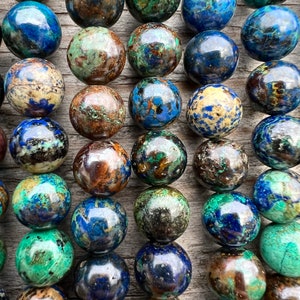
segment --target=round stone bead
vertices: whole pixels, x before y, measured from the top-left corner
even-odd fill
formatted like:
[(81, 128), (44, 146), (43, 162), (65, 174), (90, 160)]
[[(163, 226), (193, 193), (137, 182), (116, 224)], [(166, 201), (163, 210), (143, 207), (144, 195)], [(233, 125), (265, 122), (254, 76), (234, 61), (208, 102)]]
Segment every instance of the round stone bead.
[(246, 86), (246, 90), (249, 97), (253, 102), (258, 110), (271, 115), (287, 113), (297, 108), (300, 103), (300, 72), (296, 65), (282, 60), (276, 61), (273, 60), (263, 63), (251, 72), (247, 80)]
[(65, 86), (63, 77), (60, 71), (50, 62), (46, 60), (38, 58), (27, 58), (13, 64), (6, 74), (4, 87), (7, 101), (14, 109), (23, 115), (29, 117), (42, 117), (46, 116), (57, 109), (60, 105), (64, 97)]
[(74, 239), (78, 246), (89, 252), (98, 253), (105, 253), (113, 250), (119, 246), (125, 237), (127, 230), (128, 221), (126, 212), (119, 202), (115, 202), (109, 198), (101, 198), (91, 197), (78, 204), (73, 213), (71, 221), (71, 228)]
[(202, 221), (207, 231), (214, 239), (220, 245), (232, 247), (239, 247), (244, 246), (255, 239), (259, 233), (261, 222), (258, 210), (250, 198), (238, 192), (230, 192), (226, 193), (216, 193), (210, 196), (203, 207), (202, 214)]
[(83, 300), (88, 299), (125, 299), (127, 293), (129, 289), (130, 281), (130, 276), (128, 268), (123, 258), (113, 252), (99, 256), (93, 256), (83, 260), (77, 265), (75, 272), (75, 277), (74, 281), (75, 291), (78, 297)]
[(187, 27), (191, 30), (195, 32), (200, 32), (208, 30), (220, 30), (224, 28), (229, 22), (232, 18), (235, 12), (237, 4), (237, 0), (225, 0), (227, 1), (219, 0), (210, 1), (206, 0), (184, 0), (182, 3), (182, 16), (185, 23)]
[(76, 24), (82, 27), (99, 26), (106, 27), (110, 27), (116, 23), (119, 19), (123, 11), (124, 5), (124, 0), (98, 0), (94, 1), (84, 0), (65, 0), (66, 7), (70, 17)]
[(211, 289), (220, 299), (232, 300), (241, 299), (258, 300), (262, 299), (266, 289), (266, 277), (263, 265), (256, 255), (251, 250), (237, 249), (226, 249), (222, 248), (210, 256), (208, 267), (208, 278)]
[(7, 138), (5, 133), (1, 127), (0, 128), (0, 162), (4, 160), (7, 150)]
[(146, 2), (139, 0), (126, 0), (127, 7), (132, 16), (137, 20), (142, 23), (155, 22), (163, 22), (170, 18), (176, 11), (180, 4), (180, 0), (151, 0)]
[(0, 272), (1, 272), (3, 268), (6, 261), (7, 253), (6, 247), (3, 241), (0, 238)]
[(77, 154), (73, 163), (73, 172), (75, 180), (83, 190), (95, 196), (107, 197), (119, 192), (127, 186), (131, 172), (131, 163), (128, 155), (124, 148), (117, 142), (106, 140), (108, 141), (91, 142), (82, 147)]
[(112, 31), (106, 28), (93, 26), (82, 29), (74, 35), (69, 44), (67, 50), (67, 58), (68, 64), (73, 74), (81, 81), (89, 85), (97, 85), (106, 84), (117, 78), (121, 73), (125, 65), (126, 57), (125, 47), (119, 37)]
[(19, 244), (16, 251), (16, 259), (15, 257), (16, 267), (19, 275), (26, 284), (35, 287), (42, 287), (52, 285), (57, 283), (65, 276), (72, 266), (74, 254), (73, 248), (69, 237), (63, 232), (56, 229), (48, 229), (50, 230), (35, 231), (31, 231), (24, 235)]
[(264, 164), (272, 168), (282, 170), (294, 167), (300, 163), (300, 119), (298, 118), (287, 115), (277, 115), (263, 119), (254, 129), (252, 137), (252, 146), (259, 160)]
[(175, 298), (180, 295), (186, 290), (190, 283), (192, 275), (192, 265), (187, 253), (185, 251), (180, 245), (174, 242), (166, 245), (153, 244), (148, 242), (136, 253), (134, 268), (136, 280), (138, 284), (144, 291), (152, 296), (156, 299), (160, 299)]
[(283, 224), (278, 224), (272, 223), (268, 225), (263, 229), (261, 234), (259, 247), (260, 249), (260, 253), (262, 257), (269, 267), (278, 273), (284, 276), (293, 277), (300, 277), (300, 224), (295, 221), (289, 223)]
[(253, 200), (256, 206), (262, 215), (273, 222), (280, 223), (286, 223), (291, 221), (300, 216), (300, 182), (299, 175), (291, 171), (283, 171), (270, 169), (260, 174), (256, 181), (253, 190)]
[(9, 299), (8, 295), (4, 289), (0, 288), (0, 300), (9, 300)]
[(147, 77), (149, 78), (144, 78), (135, 85), (130, 94), (128, 103), (130, 115), (137, 125), (147, 130), (161, 129), (173, 123), (180, 115), (182, 107), (182, 101), (180, 92), (176, 85), (167, 79), (158, 77)]
[(126, 115), (126, 109), (122, 97), (114, 90), (108, 86), (98, 85), (87, 86), (75, 95), (70, 105), (69, 112), (70, 120), (75, 130), (81, 135), (92, 140), (98, 140), (104, 138), (109, 138), (118, 132), (124, 124)]
[(42, 288), (27, 287), (18, 297), (17, 300), (67, 300), (67, 297), (59, 287), (55, 285)]
[(186, 117), (188, 126), (197, 134), (206, 138), (220, 138), (225, 136), (232, 132), (239, 124), (241, 120), (243, 110), (241, 101), (237, 94), (230, 88), (220, 84), (214, 84), (201, 87), (197, 89), (189, 100), (186, 111)]
[(62, 35), (61, 27), (58, 19), (54, 12), (47, 6), (41, 3), (34, 1), (24, 1), (13, 6), (7, 13), (2, 22), (2, 29), (3, 39), (8, 49), (15, 55), (21, 58), (34, 57), (46, 58), (55, 52), (59, 47)]
[(239, 58), (239, 50), (235, 42), (228, 36), (224, 33), (216, 30), (210, 30), (199, 33), (190, 40), (186, 46), (183, 63), (185, 72), (188, 78), (197, 84), (202, 85), (216, 83), (220, 83), (226, 80), (232, 76), (237, 67)]
[(204, 187), (217, 192), (224, 192), (234, 190), (243, 183), (248, 171), (248, 157), (243, 147), (236, 142), (225, 139), (219, 139), (217, 140), (207, 140), (201, 143), (196, 149), (193, 160), (193, 169), (196, 180)]
[(241, 36), (242, 43), (249, 56), (257, 60), (263, 61), (278, 60), (289, 54), (296, 46), (298, 42), (300, 30), (300, 22), (295, 12), (287, 7), (275, 5), (267, 5), (256, 10), (247, 17), (242, 27)]
[(287, 0), (244, 0), (244, 2), (248, 7), (255, 8), (259, 8), (267, 5), (280, 4), (286, 1)]
[(138, 178), (147, 184), (157, 186), (168, 185), (180, 178), (186, 168), (187, 162), (187, 153), (184, 145), (179, 138), (169, 131), (162, 130), (160, 131), (150, 131), (138, 137), (133, 146), (131, 154), (131, 159), (133, 171), (134, 171)]
[(4, 215), (6, 213), (9, 203), (9, 193), (4, 183), (0, 179), (0, 217)]
[(128, 41), (128, 51), (127, 51), (129, 63), (139, 76), (145, 77), (156, 76), (166, 76), (174, 70), (179, 63), (182, 55), (182, 47), (178, 34), (166, 25), (161, 23), (146, 23), (136, 28), (131, 34)]
[[(0, 76), (0, 107), (1, 107), (5, 98), (4, 87), (4, 81), (1, 75)], [(1, 31), (1, 26), (0, 28), (0, 33)], [(1, 37), (0, 39), (1, 41)]]
[(142, 192), (135, 201), (134, 206), (134, 217), (139, 230), (149, 239), (153, 242), (164, 243), (168, 243), (180, 237), (184, 232), (189, 224), (190, 210), (188, 201), (181, 192), (174, 188), (170, 187), (157, 187), (155, 188), (150, 188)]
[(53, 173), (48, 173), (46, 174), (42, 174), (30, 176), (24, 179), (18, 184), (13, 193), (12, 200), (12, 204), (13, 210), (18, 220), (24, 225), (33, 229), (46, 229), (58, 226), (65, 218), (69, 211), (71, 204), (71, 194), (65, 181), (59, 176)]
[(59, 167), (65, 160), (68, 150), (69, 145), (67, 133), (65, 131), (57, 122), (47, 117), (43, 118), (36, 118), (23, 120), (14, 130), (10, 138), (9, 149), (12, 157), (17, 165), (32, 173), (46, 173), (51, 172)]

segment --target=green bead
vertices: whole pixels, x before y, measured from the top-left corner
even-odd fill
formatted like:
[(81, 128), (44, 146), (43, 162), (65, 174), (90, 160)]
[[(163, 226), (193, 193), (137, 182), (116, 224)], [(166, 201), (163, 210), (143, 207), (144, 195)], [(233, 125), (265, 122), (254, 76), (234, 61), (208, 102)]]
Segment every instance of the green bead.
[(7, 253), (5, 245), (3, 241), (1, 239), (0, 241), (0, 272), (3, 268), (6, 260)]

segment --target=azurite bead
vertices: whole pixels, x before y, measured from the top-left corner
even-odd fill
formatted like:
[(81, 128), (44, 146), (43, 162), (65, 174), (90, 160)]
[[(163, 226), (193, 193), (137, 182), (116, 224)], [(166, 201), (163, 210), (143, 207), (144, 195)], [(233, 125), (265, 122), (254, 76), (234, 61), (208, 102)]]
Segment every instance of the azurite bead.
[(250, 7), (253, 8), (259, 8), (267, 5), (280, 4), (286, 1), (287, 0), (244, 0), (245, 4)]
[(256, 10), (248, 16), (242, 27), (241, 34), (241, 40), (249, 56), (256, 60), (267, 61), (280, 59), (292, 52), (298, 42), (300, 30), (300, 23), (298, 17), (294, 11), (287, 7), (275, 5), (267, 5)]
[(27, 287), (17, 298), (17, 300), (67, 300), (67, 297), (59, 287), (55, 285), (42, 288)]
[(8, 207), (9, 201), (9, 193), (4, 183), (0, 179), (0, 217), (4, 215), (6, 212)]
[(61, 27), (58, 19), (54, 12), (47, 6), (41, 3), (34, 1), (24, 1), (13, 6), (7, 13), (2, 22), (2, 29), (3, 39), (6, 45), (11, 52), (20, 58), (33, 57), (39, 57), (44, 58), (49, 56), (55, 52), (59, 47), (62, 35)]

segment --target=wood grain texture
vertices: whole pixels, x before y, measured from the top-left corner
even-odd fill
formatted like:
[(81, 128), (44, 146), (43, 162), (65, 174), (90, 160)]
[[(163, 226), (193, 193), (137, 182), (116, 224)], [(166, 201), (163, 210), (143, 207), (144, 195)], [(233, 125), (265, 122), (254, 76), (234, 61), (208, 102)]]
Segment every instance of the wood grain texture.
[[(170, 126), (169, 130), (176, 134), (184, 143), (188, 152), (188, 165), (182, 177), (172, 185), (183, 193), (189, 201), (191, 210), (191, 217), (189, 226), (183, 236), (178, 239), (178, 243), (183, 246), (190, 256), (193, 266), (193, 275), (191, 285), (179, 299), (186, 300), (198, 299), (212, 300), (217, 299), (209, 290), (206, 278), (206, 266), (211, 254), (218, 246), (208, 239), (203, 230), (200, 220), (201, 207), (211, 193), (203, 188), (195, 181), (192, 170), (192, 160), (195, 149), (201, 142), (201, 138), (192, 133), (185, 122), (185, 113), (186, 105), (196, 86), (188, 81), (184, 73), (182, 60), (174, 72), (168, 76), (180, 89), (183, 101), (183, 109), (179, 120)], [(65, 98), (61, 107), (50, 116), (60, 123), (66, 130), (69, 136), (70, 146), (68, 156), (64, 164), (55, 172), (66, 180), (72, 193), (72, 208), (68, 217), (60, 227), (70, 234), (70, 216), (75, 206), (81, 201), (89, 196), (75, 183), (72, 172), (72, 162), (77, 152), (88, 140), (78, 135), (72, 127), (68, 115), (69, 105), (74, 95), (85, 86), (73, 76), (67, 65), (66, 56), (66, 49), (71, 38), (79, 29), (68, 16), (64, 0), (47, 0), (46, 2), (58, 16), (63, 30), (63, 39), (59, 49), (49, 60), (55, 64), (62, 72), (65, 80), (66, 88)], [(254, 111), (245, 92), (245, 83), (250, 71), (260, 64), (247, 56), (241, 44), (240, 37), (241, 26), (252, 9), (246, 7), (241, 0), (238, 0), (238, 5), (235, 15), (228, 26), (223, 31), (236, 41), (240, 49), (239, 65), (232, 78), (224, 83), (234, 89), (242, 100), (244, 111), (243, 119), (237, 130), (227, 137), (243, 144), (250, 159), (249, 173), (245, 183), (237, 190), (251, 196), (252, 187), (258, 174), (267, 169), (254, 156), (250, 142), (251, 134), (254, 126), (267, 115)], [(131, 284), (127, 299), (147, 299), (146, 295), (140, 290), (135, 281), (133, 270), (134, 256), (138, 249), (146, 242), (146, 238), (137, 232), (132, 211), (133, 203), (138, 194), (147, 187), (136, 178), (133, 174), (128, 185), (123, 191), (113, 197), (123, 205), (127, 211), (129, 222), (128, 234), (123, 242), (116, 252), (125, 258), (130, 270), (131, 278)], [(8, 251), (8, 258), (3, 271), (0, 275), (0, 286), (7, 290), (11, 299), (15, 299), (24, 286), (16, 271), (15, 264), (15, 251), (18, 243), (28, 229), (19, 223), (13, 214), (11, 205), (7, 214), (0, 221), (0, 237), (5, 241)], [(8, 152), (5, 159), (0, 165), (0, 179), (4, 181), (11, 194), (19, 181), (30, 175), (17, 167)], [(117, 90), (127, 104), (129, 94), (135, 83), (140, 80), (127, 63), (120, 77), (108, 85)], [(119, 141), (129, 153), (137, 136), (143, 133), (133, 122), (127, 113), (125, 126), (112, 139)], [(14, 127), (24, 118), (10, 107), (6, 100), (0, 110), (0, 125), (9, 137)], [(120, 36), (125, 45), (130, 34), (139, 24), (129, 13), (126, 7), (120, 19), (111, 29)], [(193, 35), (185, 26), (181, 18), (180, 7), (175, 15), (165, 23), (178, 32), (184, 48)], [(12, 64), (18, 60), (2, 43), (0, 50), (0, 74), (4, 75)], [(76, 299), (72, 286), (73, 275), (72, 271), (61, 283), (70, 299)], [(13, 0), (1, 0), (0, 7), (0, 20), (2, 20), (7, 11), (17, 2)], [(300, 50), (299, 45), (285, 60), (292, 62), (299, 66), (300, 60)], [(287, 0), (284, 5), (293, 8), (299, 16), (300, 13), (299, 0)], [(85, 253), (75, 246), (77, 262)], [(257, 252), (256, 242), (248, 247)], [(299, 116), (299, 108), (291, 114)], [(295, 171), (300, 172), (300, 168), (296, 166)]]

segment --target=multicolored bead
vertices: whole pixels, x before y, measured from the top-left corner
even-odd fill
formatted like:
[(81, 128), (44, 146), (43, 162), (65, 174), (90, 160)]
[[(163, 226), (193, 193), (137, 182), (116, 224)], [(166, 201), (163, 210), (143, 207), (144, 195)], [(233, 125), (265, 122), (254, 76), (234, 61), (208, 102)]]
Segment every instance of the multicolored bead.
[(42, 288), (38, 288), (28, 287), (18, 296), (17, 300), (67, 300), (67, 298), (63, 292), (58, 286), (55, 285)]
[(286, 1), (287, 0), (244, 0), (244, 3), (248, 6), (252, 8), (259, 8), (267, 5), (280, 4)]
[(6, 247), (3, 240), (0, 239), (0, 272), (1, 272), (3, 268), (6, 261), (7, 253)]
[(4, 215), (6, 213), (9, 203), (9, 193), (4, 183), (0, 179), (0, 217)]

